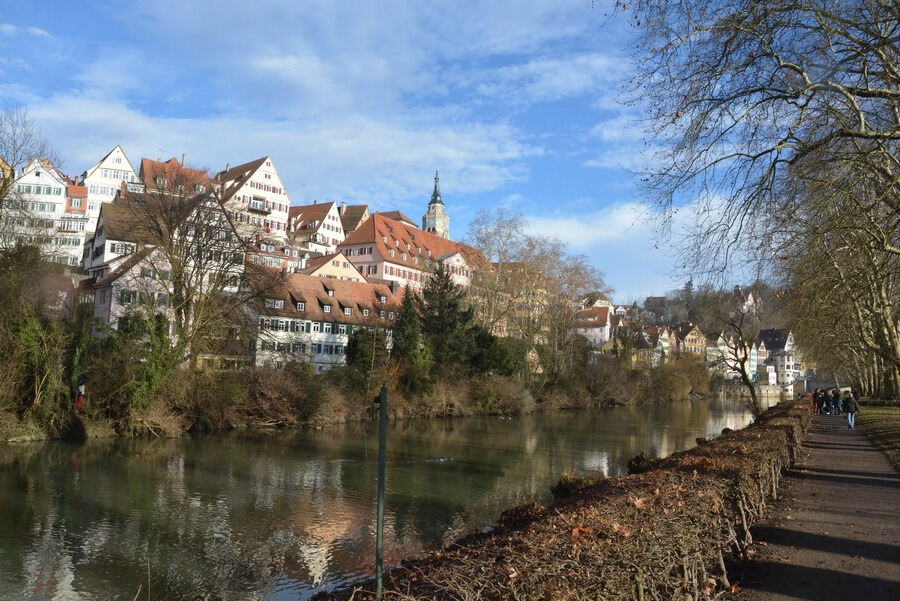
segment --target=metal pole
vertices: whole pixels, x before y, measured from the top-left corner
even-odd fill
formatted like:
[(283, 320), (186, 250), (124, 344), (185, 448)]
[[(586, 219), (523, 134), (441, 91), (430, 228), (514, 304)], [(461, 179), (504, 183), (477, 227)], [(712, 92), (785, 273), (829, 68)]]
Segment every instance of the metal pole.
[(382, 595), (383, 547), (386, 465), (387, 417), (388, 392), (386, 386), (382, 386), (380, 393), (379, 412), (379, 436), (378, 461), (377, 508), (376, 543), (376, 600), (381, 601)]

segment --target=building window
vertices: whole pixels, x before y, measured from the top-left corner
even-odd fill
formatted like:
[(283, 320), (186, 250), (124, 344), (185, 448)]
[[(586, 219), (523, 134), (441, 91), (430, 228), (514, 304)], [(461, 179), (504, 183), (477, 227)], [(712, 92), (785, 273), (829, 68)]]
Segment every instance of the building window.
[(312, 332), (315, 333), (319, 333), (321, 330), (321, 323), (319, 322), (313, 322), (312, 325)]
[(339, 324), (338, 329), (338, 333), (343, 335), (347, 333), (347, 326), (344, 324)]
[(284, 302), (282, 299), (278, 299), (266, 298), (265, 301), (265, 308), (284, 309)]
[(305, 311), (305, 302), (301, 301), (300, 301), (296, 303), (297, 312), (298, 311)]
[(323, 307), (323, 311), (326, 313), (331, 313), (331, 305), (324, 305)]
[(345, 307), (343, 313), (344, 311), (344, 315), (351, 315), (352, 311), (350, 307)]
[(368, 316), (370, 312), (369, 309), (365, 308), (362, 310), (363, 316)]
[(324, 333), (332, 333), (332, 328), (333, 324), (329, 322), (325, 322), (327, 323), (324, 323)]
[(386, 297), (384, 296), (380, 296), (380, 301), (381, 303), (385, 303), (386, 301)]

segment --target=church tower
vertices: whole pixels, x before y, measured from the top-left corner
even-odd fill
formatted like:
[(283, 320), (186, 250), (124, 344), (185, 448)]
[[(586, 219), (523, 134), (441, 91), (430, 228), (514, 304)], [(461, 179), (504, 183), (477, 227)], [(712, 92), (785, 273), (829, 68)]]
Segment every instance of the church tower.
[(429, 203), (427, 212), (422, 219), (422, 230), (431, 232), (445, 239), (450, 239), (449, 224), (450, 218), (445, 211), (445, 207), (440, 194), (438, 173), (436, 170), (434, 181), (434, 189)]

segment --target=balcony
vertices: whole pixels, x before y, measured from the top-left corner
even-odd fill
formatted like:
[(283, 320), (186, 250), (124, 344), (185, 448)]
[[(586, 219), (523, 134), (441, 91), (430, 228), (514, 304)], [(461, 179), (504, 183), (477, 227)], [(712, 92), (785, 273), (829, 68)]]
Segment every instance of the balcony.
[(261, 201), (251, 200), (248, 205), (248, 211), (259, 214), (265, 215), (269, 215), (272, 211), (266, 207), (265, 203)]

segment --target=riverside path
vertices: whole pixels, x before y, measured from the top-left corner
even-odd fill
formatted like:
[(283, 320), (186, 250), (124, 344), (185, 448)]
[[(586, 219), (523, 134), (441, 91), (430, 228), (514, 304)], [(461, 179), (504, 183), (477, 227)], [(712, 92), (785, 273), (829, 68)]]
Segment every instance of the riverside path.
[(849, 430), (844, 416), (815, 416), (805, 447), (806, 453), (783, 479), (785, 484), (767, 522), (755, 528), (752, 555), (730, 597), (736, 600), (895, 601), (900, 600), (900, 478), (885, 456), (870, 443), (860, 428)]

